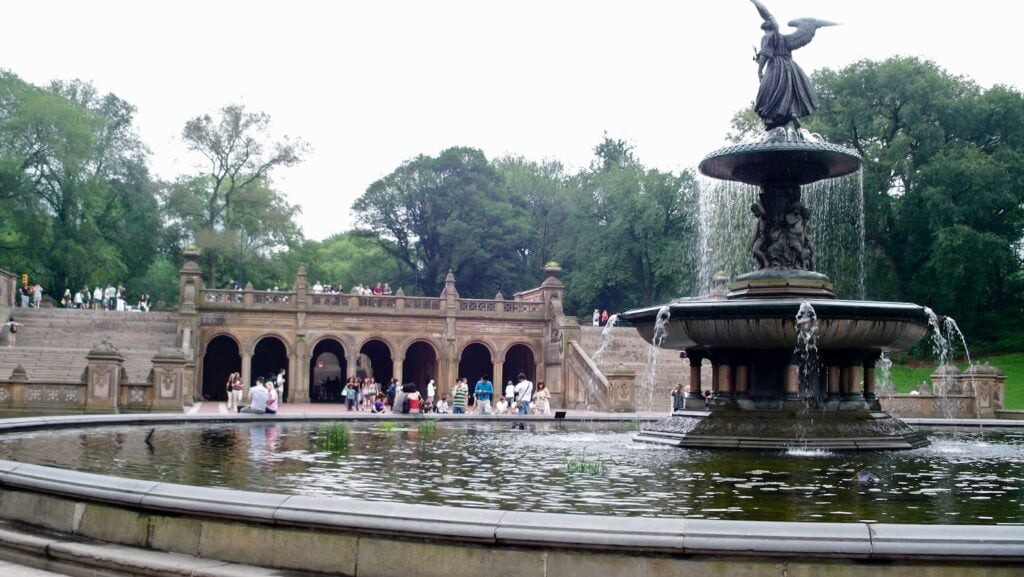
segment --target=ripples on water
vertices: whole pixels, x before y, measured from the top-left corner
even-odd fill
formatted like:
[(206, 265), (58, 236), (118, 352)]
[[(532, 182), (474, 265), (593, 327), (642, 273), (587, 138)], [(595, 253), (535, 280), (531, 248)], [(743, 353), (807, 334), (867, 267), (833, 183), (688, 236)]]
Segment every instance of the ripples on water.
[[(708, 451), (639, 444), (619, 424), (529, 423), (527, 431), (512, 430), (508, 421), (491, 423), (441, 421), (436, 433), (418, 431), (416, 423), (349, 423), (351, 448), (338, 454), (319, 450), (320, 425), (303, 423), (184, 425), (156, 427), (151, 451), (143, 440), (149, 428), (96, 428), (10, 435), (0, 438), (0, 454), (8, 459), (126, 477), (270, 492), (497, 509), (620, 515), (768, 520), (983, 524), (1024, 523), (1024, 437), (1019, 433), (932, 435), (932, 445), (917, 450), (885, 453), (836, 453), (795, 448), (786, 452)], [(872, 471), (881, 481), (866, 486), (856, 482), (857, 471)]]

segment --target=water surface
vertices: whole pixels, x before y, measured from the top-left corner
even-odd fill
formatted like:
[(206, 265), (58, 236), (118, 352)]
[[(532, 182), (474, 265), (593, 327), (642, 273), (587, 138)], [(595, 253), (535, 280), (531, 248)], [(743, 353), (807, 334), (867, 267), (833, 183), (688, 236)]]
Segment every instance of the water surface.
[[(493, 422), (439, 422), (435, 430), (420, 430), (417, 422), (346, 423), (351, 439), (348, 451), (323, 451), (324, 424), (311, 423), (200, 424), (156, 426), (151, 450), (144, 441), (151, 427), (107, 427), (13, 434), (0, 436), (0, 456), (11, 460), (140, 479), (268, 492), (495, 509), (632, 516), (687, 517), (715, 519), (972, 524), (1024, 523), (1024, 432), (932, 434), (932, 446), (910, 451), (882, 453), (833, 453), (813, 451), (718, 451), (664, 447), (633, 442), (628, 423), (526, 423), (527, 431), (512, 429), (510, 421)], [(857, 471), (871, 470), (881, 481), (866, 486), (856, 481)]]

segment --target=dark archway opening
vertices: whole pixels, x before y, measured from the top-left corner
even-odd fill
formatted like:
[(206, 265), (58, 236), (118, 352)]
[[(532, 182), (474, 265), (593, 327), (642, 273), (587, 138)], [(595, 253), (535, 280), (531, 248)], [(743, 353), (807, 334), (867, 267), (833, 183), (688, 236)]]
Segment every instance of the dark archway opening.
[(241, 372), (241, 358), (237, 343), (229, 337), (221, 335), (214, 338), (207, 344), (203, 359), (203, 381), (201, 391), (203, 400), (222, 401), (227, 401), (226, 386), (229, 375), (234, 372)]
[(402, 371), (404, 383), (414, 383), (422, 393), (425, 393), (428, 380), (435, 379), (436, 385), (437, 369), (437, 356), (435, 350), (428, 343), (420, 341), (414, 343), (407, 349)]
[(393, 375), (393, 363), (389, 347), (384, 342), (377, 340), (371, 340), (364, 344), (360, 350), (360, 355), (357, 361), (356, 375), (347, 375), (363, 378), (373, 378), (376, 382), (381, 384), (382, 390), (386, 388)]
[(319, 342), (314, 348), (310, 361), (309, 376), (311, 402), (321, 402), (334, 403), (343, 402), (341, 395), (342, 388), (347, 377), (346, 372), (347, 360), (343, 346), (335, 339), (326, 339)]
[[(258, 342), (253, 353), (249, 386), (255, 384), (257, 378), (261, 376), (268, 379), (277, 376), (279, 369), (289, 369), (287, 350), (283, 342), (275, 337), (265, 337)], [(281, 402), (287, 402), (290, 382), (294, 380), (286, 375), (285, 385)]]
[(483, 344), (477, 343), (472, 343), (464, 348), (459, 362), (458, 377), (463, 377), (467, 379), (471, 396), (475, 391), (475, 387), (477, 382), (481, 376), (486, 375), (490, 378), (493, 367), (490, 351)]
[(518, 344), (511, 347), (506, 353), (503, 368), (504, 377), (506, 381), (510, 380), (516, 384), (518, 374), (523, 373), (528, 379), (536, 384), (536, 365), (532, 350), (528, 347), (522, 344)]

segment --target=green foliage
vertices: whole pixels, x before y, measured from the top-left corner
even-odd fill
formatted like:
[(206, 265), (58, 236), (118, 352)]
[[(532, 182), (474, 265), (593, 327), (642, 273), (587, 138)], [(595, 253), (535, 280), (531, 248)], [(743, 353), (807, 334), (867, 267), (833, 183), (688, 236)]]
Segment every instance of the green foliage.
[[(1004, 408), (1010, 410), (1024, 410), (1024, 353), (984, 356), (974, 359), (977, 364), (985, 363), (998, 368), (1006, 375)], [(898, 365), (894, 364), (891, 370), (891, 378), (897, 392), (908, 393), (920, 383), (931, 383), (931, 375), (935, 368), (933, 364), (904, 364)], [(961, 363), (957, 366), (962, 370), (967, 368), (966, 363)]]
[[(616, 156), (617, 161), (599, 158), (594, 168), (576, 177), (566, 195), (569, 212), (564, 231), (566, 235), (558, 259), (566, 270), (566, 310), (585, 315), (595, 307), (616, 311), (675, 298), (696, 284), (697, 255), (686, 249), (696, 234), (697, 183), (692, 173), (673, 174), (645, 168), (627, 151)], [(598, 151), (615, 151), (620, 148), (608, 143)]]
[(348, 450), (350, 443), (350, 433), (347, 427), (338, 423), (333, 423), (322, 427), (321, 432), (320, 446), (323, 450), (331, 452), (343, 452)]
[(28, 272), (54, 294), (89, 283), (123, 282), (145, 273), (157, 252), (161, 223), (145, 162), (148, 152), (138, 139), (133, 126), (134, 107), (112, 94), (100, 95), (92, 85), (78, 81), (52, 83), (46, 90), (29, 85), (10, 73), (0, 71), (0, 256), (6, 268)]
[(856, 148), (863, 156), (868, 253), (878, 257), (868, 271), (869, 297), (917, 302), (956, 318), (971, 342), (992, 343), (1008, 341), (1008, 336), (1019, 332), (1024, 317), (1021, 254), (1018, 248), (1024, 232), (1024, 96), (1012, 89), (998, 86), (985, 91), (967, 79), (952, 76), (934, 64), (913, 58), (892, 58), (883, 62), (862, 61), (839, 71), (823, 70), (814, 76), (823, 106), (817, 115), (809, 119), (808, 128), (834, 141)]
[(454, 272), (461, 296), (492, 298), (499, 290), (508, 294), (523, 287), (527, 276), (525, 255), (530, 228), (524, 199), (512, 193), (500, 175), (479, 150), (468, 148), (449, 148), (436, 157), (421, 155), (405, 163), (383, 179), (374, 182), (353, 206), (362, 227), (379, 238), (383, 249), (406, 265), (416, 276), (416, 285), (422, 294), (439, 295), (446, 273), (450, 270)]
[(217, 280), (217, 270), (225, 265), (233, 277), (243, 282), (253, 275), (253, 267), (264, 263), (271, 254), (290, 247), (301, 241), (301, 234), (293, 219), (300, 210), (271, 188), (270, 176), (274, 170), (299, 163), (310, 147), (301, 140), (292, 141), (286, 138), (269, 143), (270, 117), (264, 113), (247, 112), (243, 105), (229, 105), (222, 108), (216, 118), (204, 115), (188, 120), (181, 136), (189, 149), (207, 160), (208, 168), (198, 174), (181, 176), (172, 183), (165, 183), (161, 192), (163, 207), (173, 229), (179, 248), (192, 243), (200, 248), (209, 271), (208, 285), (221, 287), (228, 279)]
[(436, 420), (426, 420), (424, 421), (420, 421), (417, 426), (417, 430), (420, 435), (424, 437), (435, 437), (438, 431), (438, 424)]
[(605, 475), (608, 468), (606, 462), (601, 458), (592, 459), (585, 457), (567, 457), (564, 463), (564, 467), (567, 474), (580, 474)]
[(166, 256), (160, 256), (152, 262), (143, 276), (131, 279), (125, 286), (129, 293), (137, 295), (149, 294), (153, 307), (162, 302), (164, 307), (173, 308), (179, 303), (180, 296), (178, 284), (179, 280), (178, 266)]
[(291, 270), (297, 270), (299, 264), (305, 264), (310, 284), (319, 282), (348, 290), (358, 283), (371, 286), (377, 282), (388, 282), (394, 291), (414, 284), (415, 278), (407, 266), (382, 247), (382, 242), (371, 234), (359, 231), (348, 231), (330, 237), (322, 241), (306, 241), (288, 253), (287, 258)]
[(639, 418), (633, 418), (633, 419), (621, 421), (620, 424), (620, 428), (624, 431), (638, 431), (641, 429), (642, 423)]
[(376, 423), (373, 426), (373, 430), (389, 433), (395, 430), (396, 426), (395, 422), (389, 421), (384, 421), (386, 422)]

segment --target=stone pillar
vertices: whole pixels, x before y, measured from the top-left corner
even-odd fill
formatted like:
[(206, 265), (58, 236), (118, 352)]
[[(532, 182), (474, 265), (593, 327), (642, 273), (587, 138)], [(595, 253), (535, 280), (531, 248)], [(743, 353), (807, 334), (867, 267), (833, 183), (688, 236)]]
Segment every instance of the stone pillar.
[(119, 388), (121, 383), (121, 375), (124, 362), (124, 356), (108, 342), (103, 342), (87, 354), (87, 383), (85, 412), (90, 413), (100, 412), (105, 413), (118, 413)]
[[(345, 382), (348, 378), (356, 375), (357, 369), (357, 363), (360, 353), (356, 351), (354, 352), (346, 352), (346, 365), (345, 369), (346, 373), (342, 377), (342, 381)], [(387, 387), (388, 383), (380, 383), (383, 387)], [(373, 376), (379, 381), (379, 374)]]
[(252, 354), (248, 352), (241, 352), (241, 377), (247, 389), (252, 387), (254, 383), (252, 376), (251, 366)]
[(686, 351), (685, 355), (688, 360), (690, 365), (688, 393), (688, 398), (703, 398), (702, 393), (702, 379), (701, 372), (704, 355), (697, 352)]
[(800, 368), (799, 364), (789, 364), (785, 366), (785, 371), (783, 376), (785, 397), (788, 400), (798, 400), (800, 397)]
[(731, 396), (734, 392), (733, 370), (733, 366), (726, 362), (718, 365), (717, 381), (718, 379), (718, 392)]
[(875, 391), (876, 385), (876, 381), (875, 368), (879, 355), (875, 354), (867, 357), (862, 361), (863, 381), (863, 391), (865, 399), (870, 402), (876, 400), (876, 395)]
[(404, 358), (393, 358), (393, 368), (392, 372), (393, 378), (397, 379), (399, 384), (404, 384), (403, 377), (403, 370)]
[(503, 360), (494, 360), (492, 364), (493, 365), (492, 372), (492, 382), (494, 385), (496, 398), (503, 395), (504, 386), (503, 365)]
[(734, 390), (737, 395), (746, 396), (749, 390), (749, 367), (745, 365), (736, 365), (734, 368)]
[(153, 393), (152, 410), (180, 411), (183, 404), (183, 391), (185, 379), (185, 367), (188, 360), (181, 350), (176, 348), (164, 348), (159, 350), (152, 360), (153, 368), (151, 382)]
[(827, 365), (827, 389), (828, 397), (835, 397), (841, 395), (841, 374), (840, 367), (835, 365)]

